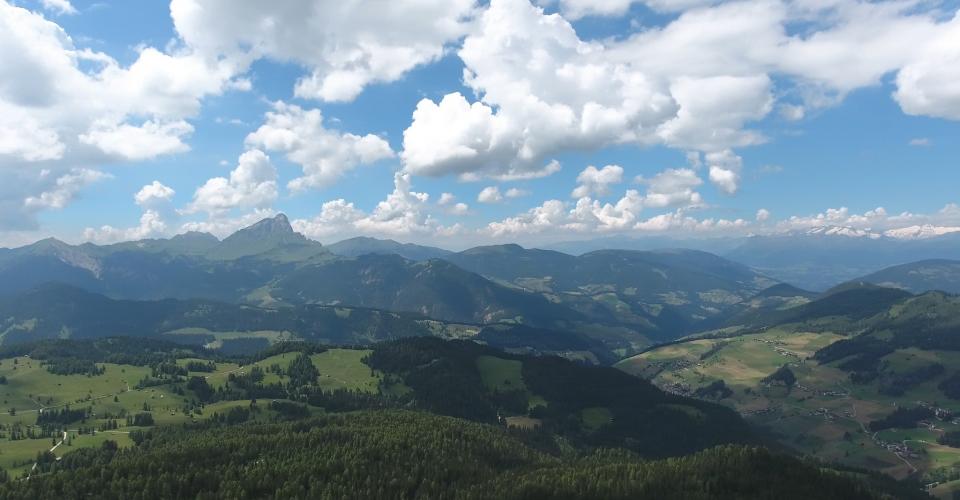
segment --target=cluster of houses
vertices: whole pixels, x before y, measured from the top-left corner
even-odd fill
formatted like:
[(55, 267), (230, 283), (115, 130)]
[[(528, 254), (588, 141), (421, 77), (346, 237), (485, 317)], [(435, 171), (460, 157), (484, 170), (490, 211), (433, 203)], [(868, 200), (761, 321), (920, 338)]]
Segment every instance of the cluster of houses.
[(935, 418), (941, 421), (947, 421), (956, 424), (960, 424), (960, 418), (957, 418), (951, 410), (940, 407), (934, 404), (931, 404), (924, 401), (915, 401), (916, 405), (933, 410)]
[(808, 392), (821, 397), (845, 397), (849, 396), (849, 392), (844, 390), (831, 390), (819, 389), (803, 385), (804, 384), (797, 383), (794, 387), (799, 390), (804, 392)]
[(779, 341), (760, 338), (755, 338), (756, 341), (770, 345), (774, 351), (783, 356), (788, 357), (795, 359), (799, 363), (803, 363), (805, 360), (805, 358), (799, 354), (788, 350), (780, 346), (783, 344)]

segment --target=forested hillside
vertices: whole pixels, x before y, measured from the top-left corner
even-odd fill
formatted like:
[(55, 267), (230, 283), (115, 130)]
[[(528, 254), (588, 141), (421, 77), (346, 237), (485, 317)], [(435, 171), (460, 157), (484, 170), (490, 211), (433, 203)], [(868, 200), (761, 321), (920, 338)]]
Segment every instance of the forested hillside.
[(927, 498), (923, 493), (874, 475), (839, 472), (756, 448), (721, 447), (683, 458), (647, 463), (624, 451), (599, 451), (579, 457), (554, 454), (538, 449), (532, 436), (523, 432), (509, 433), (500, 428), (421, 413), (392, 411), (349, 413), (286, 423), (263, 423), (228, 427), (213, 424), (190, 428), (162, 428), (140, 435), (138, 447), (120, 451), (108, 441), (101, 448), (78, 451), (45, 466), (52, 472), (23, 482), (11, 481), (0, 483), (0, 498), (231, 498), (655, 498), (659, 499), (816, 498), (828, 499)]

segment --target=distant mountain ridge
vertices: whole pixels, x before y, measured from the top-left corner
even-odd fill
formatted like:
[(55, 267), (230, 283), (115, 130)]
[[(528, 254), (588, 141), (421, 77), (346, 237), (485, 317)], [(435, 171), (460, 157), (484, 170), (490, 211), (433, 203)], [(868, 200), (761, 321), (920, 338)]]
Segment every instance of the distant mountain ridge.
[(747, 238), (739, 247), (721, 254), (726, 258), (742, 263), (779, 280), (810, 290), (824, 290), (841, 283), (876, 272), (888, 267), (928, 259), (947, 259), (960, 260), (960, 233), (952, 232), (936, 236), (910, 239), (898, 238), (872, 233), (858, 236), (822, 228), (813, 232), (779, 235), (757, 236)]
[(882, 286), (901, 288), (915, 293), (936, 290), (952, 293), (960, 293), (960, 260), (932, 259), (899, 265), (884, 269), (859, 278), (859, 280)]
[(295, 232), (286, 216), (281, 214), (240, 230), (221, 241), (205, 233), (190, 233), (165, 240), (147, 240), (103, 246), (66, 244), (52, 239), (0, 253), (0, 295), (21, 292), (48, 282), (61, 282), (113, 298), (134, 300), (197, 299), (271, 307), (286, 307), (307, 304), (338, 305), (417, 313), (445, 321), (485, 324), (522, 324), (549, 331), (563, 331), (586, 335), (592, 341), (622, 353), (635, 352), (655, 341), (672, 339), (689, 331), (697, 323), (775, 282), (743, 266), (701, 251), (667, 250), (651, 252), (604, 250), (577, 257), (549, 250), (526, 249), (517, 245), (487, 246), (454, 253), (440, 249), (367, 238), (355, 238), (326, 247)]
[(519, 288), (537, 292), (587, 314), (608, 314), (618, 323), (641, 329), (651, 339), (668, 340), (689, 332), (700, 321), (719, 313), (728, 306), (743, 301), (776, 282), (744, 266), (705, 252), (690, 250), (633, 251), (629, 250), (602, 250), (574, 256), (550, 250), (530, 249), (511, 244), (473, 248), (444, 258), (463, 268)]
[(410, 260), (418, 261), (444, 257), (453, 253), (445, 249), (408, 243), (401, 243), (388, 239), (380, 239), (368, 237), (355, 237), (325, 246), (333, 254), (345, 257), (356, 257), (368, 254), (396, 254)]

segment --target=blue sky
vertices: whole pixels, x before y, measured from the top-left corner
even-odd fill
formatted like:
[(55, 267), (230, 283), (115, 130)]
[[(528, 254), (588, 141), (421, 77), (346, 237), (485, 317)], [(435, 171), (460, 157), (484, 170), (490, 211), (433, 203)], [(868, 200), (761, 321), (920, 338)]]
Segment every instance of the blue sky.
[[(127, 2), (0, 0), (1, 59), (0, 111), (9, 111), (0, 125), (0, 203), (0, 245), (17, 245), (51, 235), (70, 241), (110, 242), (202, 230), (221, 235), (276, 212), (287, 212), (297, 229), (325, 243), (360, 234), (457, 247), (487, 241), (548, 242), (616, 234), (712, 237), (842, 226), (859, 233), (915, 238), (957, 229), (960, 90), (953, 67), (960, 66), (960, 23), (955, 2), (936, 3), (665, 0), (448, 1), (420, 2), (419, 11), (395, 1), (396, 11), (306, 2), (273, 3), (190, 0)], [(478, 200), (485, 187), (498, 193)], [(53, 89), (39, 98), (33, 90)]]

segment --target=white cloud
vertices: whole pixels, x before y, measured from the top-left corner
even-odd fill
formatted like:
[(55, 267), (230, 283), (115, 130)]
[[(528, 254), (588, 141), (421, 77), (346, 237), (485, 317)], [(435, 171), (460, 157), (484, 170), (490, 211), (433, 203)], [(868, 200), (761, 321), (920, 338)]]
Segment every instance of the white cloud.
[(441, 194), (437, 204), (441, 206), (445, 206), (450, 204), (454, 202), (456, 198), (454, 194), (447, 192)]
[(170, 202), (175, 194), (173, 189), (156, 180), (149, 184), (143, 186), (134, 196), (136, 204), (142, 207), (151, 208)]
[(443, 192), (436, 204), (441, 207), (445, 207), (445, 212), (455, 215), (465, 215), (469, 213), (469, 207), (466, 203), (456, 202), (456, 196), (448, 192)]
[(714, 184), (723, 192), (731, 195), (736, 193), (739, 188), (740, 176), (740, 172), (742, 168), (742, 159), (729, 149), (712, 153), (705, 155), (705, 161), (709, 168), (709, 179)]
[(762, 208), (757, 211), (755, 218), (756, 221), (762, 223), (768, 221), (772, 213), (766, 209)]
[(415, 67), (439, 59), (446, 45), (464, 34), (468, 21), (474, 10), (474, 0), (402, 0), (378, 3), (374, 6), (361, 2), (333, 2), (325, 0), (307, 0), (281, 3), (247, 2), (241, 5), (232, 0), (172, 0), (170, 7), (176, 30), (187, 44), (209, 57), (248, 60), (263, 58), (294, 62), (306, 68), (309, 74), (298, 80), (295, 90), (297, 97), (321, 99), (327, 101), (351, 101), (370, 83), (395, 81)]
[(160, 123), (153, 121), (148, 121), (138, 126), (129, 124), (105, 123), (94, 123), (88, 132), (79, 136), (80, 142), (96, 146), (105, 153), (123, 159), (136, 161), (149, 159), (162, 155), (188, 151), (190, 147), (181, 140), (193, 131), (193, 127), (185, 121), (179, 120), (174, 122)]
[(691, 8), (717, 3), (717, 0), (647, 0), (643, 1), (637, 0), (559, 0), (561, 10), (566, 17), (574, 20), (589, 16), (601, 16), (612, 17), (621, 16), (627, 13), (632, 4), (643, 3), (653, 10), (665, 12), (674, 12), (681, 11)]
[(548, 200), (522, 214), (490, 223), (479, 232), (493, 238), (525, 238), (556, 239), (569, 237), (569, 233), (594, 234), (628, 234), (658, 232), (695, 232), (704, 234), (745, 230), (751, 224), (743, 219), (732, 220), (711, 218), (700, 220), (686, 215), (682, 209), (642, 219), (640, 215), (645, 205), (645, 199), (637, 190), (627, 190), (622, 198), (615, 203), (602, 203), (588, 197), (580, 198), (573, 206), (560, 200)]
[(805, 117), (806, 113), (805, 107), (801, 105), (787, 104), (786, 103), (779, 106), (779, 114), (784, 120), (791, 121), (800, 121)]
[(577, 187), (572, 191), (571, 196), (577, 198), (593, 195), (598, 196), (605, 196), (609, 194), (610, 187), (614, 185), (622, 182), (623, 174), (623, 168), (617, 165), (607, 165), (600, 169), (592, 165), (585, 168), (577, 177)]
[(469, 213), (469, 206), (466, 204), (461, 202), (457, 203), (450, 208), (450, 213), (456, 215), (465, 215)]
[(910, 140), (908, 144), (911, 146), (923, 147), (932, 146), (932, 141), (928, 138), (915, 138)]
[(530, 195), (531, 193), (530, 191), (518, 188), (510, 188), (504, 193), (504, 197), (512, 199), (524, 197)]
[(75, 14), (79, 11), (71, 4), (70, 0), (41, 0), (42, 7), (47, 10), (59, 15), (70, 14)]
[[(0, 0), (0, 106), (0, 170), (5, 180), (17, 179), (17, 185), (1, 190), (0, 205), (11, 217), (0, 217), (1, 230), (34, 226), (36, 210), (51, 208), (60, 203), (50, 196), (59, 192), (51, 184), (54, 179), (71, 177), (95, 165), (101, 169), (116, 161), (144, 159), (187, 150), (186, 139), (193, 129), (187, 121), (197, 115), (204, 97), (223, 93), (238, 69), (229, 62), (203, 59), (187, 48), (171, 43), (166, 52), (150, 47), (140, 47), (131, 64), (125, 65), (106, 54), (80, 46), (58, 25), (42, 15)], [(69, 1), (46, 2), (46, 8), (69, 12)], [(66, 204), (74, 195), (57, 198)], [(23, 206), (23, 199), (30, 199), (31, 209)], [(43, 178), (36, 176), (41, 169), (49, 173)]]
[(312, 238), (326, 240), (361, 235), (370, 235), (382, 237), (383, 235), (400, 236), (418, 235), (424, 239), (457, 234), (463, 229), (458, 225), (448, 226), (441, 225), (430, 213), (428, 204), (429, 196), (425, 193), (412, 191), (410, 174), (397, 172), (394, 177), (395, 189), (369, 213), (357, 208), (354, 204), (343, 199), (332, 200), (324, 203), (319, 214), (311, 219), (299, 219), (292, 221), (293, 228)]
[(139, 240), (147, 238), (165, 236), (168, 230), (168, 226), (159, 212), (152, 210), (145, 210), (141, 216), (138, 226), (124, 229), (117, 228), (110, 225), (104, 225), (99, 228), (86, 228), (83, 232), (83, 239), (99, 244), (108, 244), (123, 241)]
[(656, 208), (682, 206), (688, 207), (702, 204), (702, 197), (695, 189), (703, 183), (694, 170), (683, 167), (683, 169), (667, 169), (650, 179), (639, 179), (648, 186), (644, 202), (644, 206)]
[(275, 102), (272, 111), (267, 113), (265, 123), (245, 138), (247, 146), (285, 153), (289, 160), (300, 165), (304, 175), (291, 181), (288, 186), (292, 191), (300, 191), (310, 188), (322, 188), (331, 185), (345, 173), (357, 167), (392, 157), (394, 153), (387, 142), (381, 138), (371, 134), (360, 136), (328, 129), (323, 126), (323, 117), (319, 109), (306, 110), (283, 102)]
[(477, 197), (477, 201), (481, 203), (485, 203), (490, 204), (499, 203), (503, 200), (503, 196), (497, 186), (488, 186), (481, 190)]
[[(110, 175), (100, 171), (83, 168), (75, 168), (55, 179), (52, 186), (48, 189), (35, 196), (29, 196), (23, 200), (24, 207), (30, 210), (55, 209), (61, 209), (68, 205), (82, 188), (99, 181), (111, 177)], [(41, 177), (51, 177), (51, 172), (47, 170), (41, 172)]]
[(254, 208), (263, 210), (268, 208), (278, 196), (277, 171), (266, 154), (259, 150), (253, 149), (240, 155), (237, 166), (230, 174), (230, 178), (220, 177), (212, 178), (196, 190), (193, 200), (184, 211), (184, 213), (206, 212), (213, 217), (222, 217), (228, 212), (237, 208)]
[[(941, 11), (932, 4), (909, 2), (776, 2), (649, 1), (650, 8), (681, 13), (662, 26), (646, 26), (626, 38), (583, 40), (563, 16), (545, 13), (525, 0), (492, 0), (464, 41), (459, 54), (465, 65), (464, 81), (477, 97), (475, 103), (456, 93), (439, 101), (421, 100), (406, 133), (401, 157), (407, 171), (420, 175), (458, 175), (465, 179), (492, 178), (539, 170), (554, 155), (567, 150), (599, 148), (613, 144), (660, 145), (717, 155), (766, 141), (764, 134), (749, 127), (777, 109), (786, 120), (800, 120), (816, 109), (837, 104), (852, 90), (880, 84), (885, 74), (898, 73), (897, 99), (906, 112), (954, 118), (956, 67), (953, 63), (960, 53), (955, 32), (960, 21), (943, 22)], [(627, 0), (560, 0), (560, 10), (571, 18), (587, 15), (620, 15), (633, 3)], [(713, 163), (707, 176), (723, 191), (732, 194), (739, 189), (741, 164)]]
[[(237, 68), (227, 62), (206, 60), (185, 49), (165, 53), (151, 47), (141, 48), (133, 63), (125, 67), (106, 54), (78, 47), (61, 27), (37, 14), (0, 0), (0, 58), (4, 61), (0, 71), (0, 129), (14, 129), (25, 116), (29, 117), (27, 125), (20, 133), (23, 141), (52, 151), (43, 156), (36, 154), (37, 147), (23, 147), (19, 152), (0, 142), (0, 153), (9, 156), (8, 161), (61, 160), (66, 165), (80, 158), (95, 162), (97, 151), (126, 159), (140, 159), (149, 154), (125, 150), (117, 141), (132, 139), (155, 154), (185, 149), (180, 139), (193, 130), (183, 120), (197, 115), (203, 97), (222, 93)], [(165, 148), (155, 145), (158, 136), (167, 142)]]
[(960, 13), (948, 25), (942, 27), (938, 38), (928, 43), (916, 59), (911, 61), (898, 72), (896, 81), (897, 87), (894, 97), (906, 113), (913, 115), (924, 115), (960, 121), (960, 91), (956, 83), (960, 78)]
[(730, 76), (726, 75), (699, 78), (679, 77), (670, 85), (670, 92), (679, 108), (675, 116), (661, 125), (657, 131), (657, 136), (666, 144), (679, 148), (714, 151), (763, 143), (765, 139), (760, 133), (742, 128), (748, 123), (761, 119), (770, 112), (773, 102), (770, 78), (762, 75)]

